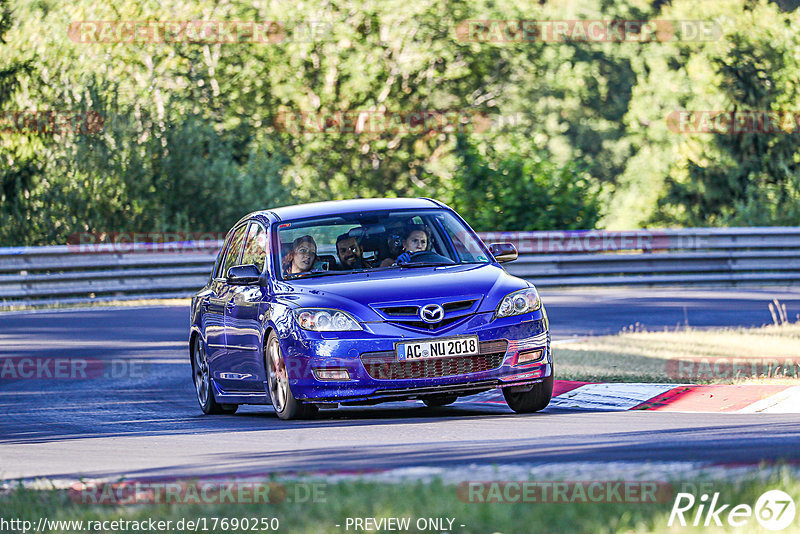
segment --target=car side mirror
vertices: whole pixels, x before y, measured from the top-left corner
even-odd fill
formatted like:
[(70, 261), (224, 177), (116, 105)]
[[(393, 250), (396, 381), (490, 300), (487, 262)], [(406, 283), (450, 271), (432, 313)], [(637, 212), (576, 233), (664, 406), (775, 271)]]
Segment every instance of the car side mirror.
[(499, 263), (503, 263), (513, 261), (518, 258), (518, 253), (514, 244), (510, 243), (494, 243), (489, 246), (490, 251), (494, 257)]
[(228, 270), (226, 278), (228, 283), (232, 285), (252, 285), (260, 283), (261, 273), (257, 266), (252, 264), (248, 264), (244, 265), (233, 266)]

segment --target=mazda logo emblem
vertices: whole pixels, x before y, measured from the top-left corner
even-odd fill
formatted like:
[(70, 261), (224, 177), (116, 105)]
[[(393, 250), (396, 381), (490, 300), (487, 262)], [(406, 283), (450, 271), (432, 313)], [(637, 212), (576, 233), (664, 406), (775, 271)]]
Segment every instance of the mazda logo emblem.
[(429, 304), (424, 306), (420, 310), (420, 316), (423, 321), (427, 323), (437, 323), (441, 321), (444, 317), (444, 310), (441, 305), (435, 304)]

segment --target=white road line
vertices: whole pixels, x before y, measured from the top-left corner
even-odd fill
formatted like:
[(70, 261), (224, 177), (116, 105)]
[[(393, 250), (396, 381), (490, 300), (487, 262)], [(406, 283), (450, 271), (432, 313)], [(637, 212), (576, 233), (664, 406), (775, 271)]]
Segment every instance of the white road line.
[(569, 338), (567, 339), (552, 340), (550, 345), (557, 345), (574, 343), (582, 341), (584, 339), (578, 338)]
[(752, 404), (738, 411), (738, 413), (800, 413), (800, 386), (795, 386)]
[(653, 384), (631, 383), (627, 384), (608, 383), (604, 384), (587, 384), (562, 394), (553, 398), (549, 404), (549, 408), (573, 408), (599, 410), (628, 410), (674, 388), (677, 384)]

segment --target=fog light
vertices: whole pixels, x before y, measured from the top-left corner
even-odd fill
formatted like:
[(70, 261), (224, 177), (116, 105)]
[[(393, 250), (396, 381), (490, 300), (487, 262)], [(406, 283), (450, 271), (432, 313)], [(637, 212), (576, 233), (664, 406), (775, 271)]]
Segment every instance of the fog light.
[(318, 369), (314, 369), (314, 373), (318, 380), (349, 380), (350, 378), (349, 373), (347, 369), (339, 369), (322, 368)]
[(536, 362), (542, 359), (544, 355), (544, 349), (540, 348), (539, 349), (520, 351), (517, 356), (516, 365), (527, 363), (531, 363)]

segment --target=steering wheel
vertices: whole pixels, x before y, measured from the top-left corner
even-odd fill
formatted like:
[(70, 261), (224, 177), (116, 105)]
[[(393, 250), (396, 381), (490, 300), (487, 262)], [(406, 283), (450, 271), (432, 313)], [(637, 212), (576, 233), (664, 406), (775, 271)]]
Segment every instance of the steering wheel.
[(451, 259), (444, 256), (438, 254), (432, 251), (421, 251), (412, 254), (409, 263), (431, 263), (454, 264), (455, 262)]

